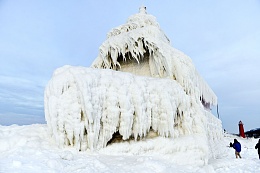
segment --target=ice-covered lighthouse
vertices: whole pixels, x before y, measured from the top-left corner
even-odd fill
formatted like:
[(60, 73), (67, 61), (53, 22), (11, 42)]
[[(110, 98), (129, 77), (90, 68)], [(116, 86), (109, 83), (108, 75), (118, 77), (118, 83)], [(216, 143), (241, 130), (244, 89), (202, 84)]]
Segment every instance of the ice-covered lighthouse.
[[(150, 133), (167, 138), (173, 142), (176, 148), (184, 147), (186, 152), (195, 152), (197, 159), (206, 163), (209, 158), (217, 155), (215, 147), (223, 135), (221, 121), (211, 114), (210, 108), (217, 104), (217, 98), (212, 90), (199, 74), (188, 56), (171, 46), (170, 41), (160, 28), (155, 17), (147, 13), (145, 7), (141, 7), (139, 13), (130, 16), (126, 23), (113, 29), (107, 34), (107, 38), (99, 48), (99, 54), (90, 68), (66, 66), (60, 68), (55, 71), (45, 90), (45, 116), (51, 134), (55, 139), (59, 146), (72, 146), (81, 151), (89, 149), (98, 150), (106, 146), (108, 142), (112, 139), (114, 134), (121, 135), (122, 141), (133, 140), (145, 140)], [(181, 151), (175, 150), (173, 154)]]

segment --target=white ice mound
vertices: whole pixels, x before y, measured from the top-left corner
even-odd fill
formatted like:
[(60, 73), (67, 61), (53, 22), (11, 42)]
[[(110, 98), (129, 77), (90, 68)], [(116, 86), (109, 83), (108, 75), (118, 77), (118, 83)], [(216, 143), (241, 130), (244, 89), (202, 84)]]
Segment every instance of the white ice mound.
[(111, 69), (121, 71), (129, 72), (138, 75), (165, 78), (170, 78), (176, 80), (183, 88), (188, 95), (193, 95), (204, 104), (204, 105), (208, 110), (211, 105), (217, 105), (217, 97), (208, 85), (198, 73), (189, 57), (180, 51), (172, 47), (168, 38), (160, 28), (155, 17), (146, 13), (145, 8), (141, 8), (140, 13), (130, 16), (126, 23), (111, 30), (107, 35), (107, 39), (102, 44), (99, 49), (99, 55), (92, 64), (92, 67), (97, 68)]
[(57, 69), (45, 89), (45, 117), (50, 131), (60, 146), (73, 145), (79, 150), (83, 150), (104, 147), (111, 138), (114, 133), (119, 132), (123, 140), (129, 139), (131, 136), (135, 139), (145, 137), (150, 130), (161, 136), (174, 138), (184, 134), (205, 133), (206, 123), (206, 117), (204, 117), (203, 106), (185, 93), (182, 88), (175, 80), (136, 76), (132, 74), (106, 69), (98, 69), (79, 67), (64, 66), (64, 67)]
[[(210, 111), (211, 106), (217, 104), (217, 97), (211, 89), (198, 73), (189, 57), (180, 51), (172, 47), (169, 40), (161, 30), (155, 17), (146, 13), (145, 8), (141, 8), (139, 13), (132, 16), (128, 19), (127, 23), (111, 30), (107, 35), (107, 39), (100, 47), (99, 54), (90, 68), (65, 66), (56, 70), (45, 91), (45, 115), (49, 130), (60, 147), (70, 145), (79, 150), (94, 149), (103, 150), (106, 145), (111, 142), (116, 134), (124, 140), (131, 139), (147, 139), (152, 133), (156, 136), (168, 137), (168, 145), (175, 146), (166, 151), (161, 145), (152, 147), (159, 153), (170, 153), (175, 156), (186, 155), (183, 159), (190, 156), (185, 154), (189, 152), (197, 154), (191, 159), (198, 160), (204, 164), (211, 158), (219, 155), (217, 147), (223, 136), (221, 121), (212, 115)], [(137, 153), (144, 153), (150, 148), (144, 145)], [(131, 141), (127, 152), (136, 153)]]

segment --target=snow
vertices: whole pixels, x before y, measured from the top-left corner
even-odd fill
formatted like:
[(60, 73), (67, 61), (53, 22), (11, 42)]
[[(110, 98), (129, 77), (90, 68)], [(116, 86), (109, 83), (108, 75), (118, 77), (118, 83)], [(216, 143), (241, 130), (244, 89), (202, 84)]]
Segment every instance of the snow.
[[(172, 172), (203, 173), (222, 173), (245, 172), (256, 173), (260, 172), (259, 161), (257, 151), (253, 148), (259, 140), (254, 138), (244, 139), (232, 135), (226, 134), (222, 141), (218, 143), (219, 147), (223, 149), (224, 153), (216, 158), (210, 159), (208, 165), (202, 165), (192, 162), (187, 165), (182, 165), (177, 163), (174, 157), (171, 153), (161, 154), (162, 148), (167, 152), (174, 148), (173, 140), (169, 138), (158, 137), (134, 142), (126, 142), (114, 143), (105, 148), (103, 148), (99, 151), (86, 151), (80, 152), (73, 148), (69, 147), (61, 149), (56, 145), (54, 140), (48, 135), (48, 129), (46, 124), (32, 124), (34, 125), (20, 126), (15, 125), (9, 126), (0, 126), (0, 173), (32, 173), (37, 172), (41, 173), (50, 172), (54, 173), (69, 172), (96, 172), (100, 173), (105, 172), (111, 173), (118, 172), (133, 173), (131, 172), (152, 173), (168, 173)], [(234, 149), (228, 147), (229, 143), (233, 141), (235, 137), (242, 145), (241, 159), (235, 159)], [(189, 155), (178, 157), (182, 160), (186, 160), (197, 154), (191, 152)], [(189, 141), (190, 136), (185, 139), (183, 145), (193, 141)], [(135, 155), (141, 151), (136, 150), (141, 150), (143, 154)], [(141, 148), (145, 146), (147, 148)], [(155, 148), (152, 150), (148, 149)]]

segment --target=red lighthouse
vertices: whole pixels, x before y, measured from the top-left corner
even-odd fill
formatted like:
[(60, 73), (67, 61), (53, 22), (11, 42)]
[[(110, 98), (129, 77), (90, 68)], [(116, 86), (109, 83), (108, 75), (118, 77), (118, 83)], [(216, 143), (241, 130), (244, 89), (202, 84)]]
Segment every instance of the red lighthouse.
[(239, 127), (239, 135), (244, 138), (245, 138), (244, 128), (243, 125), (242, 121), (239, 121), (239, 125), (238, 123)]

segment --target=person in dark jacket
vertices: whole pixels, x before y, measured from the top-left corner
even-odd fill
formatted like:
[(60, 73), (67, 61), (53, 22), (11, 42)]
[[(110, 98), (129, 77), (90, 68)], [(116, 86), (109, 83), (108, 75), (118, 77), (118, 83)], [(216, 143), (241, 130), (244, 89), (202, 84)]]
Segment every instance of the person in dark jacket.
[(233, 147), (235, 150), (235, 155), (237, 159), (238, 157), (241, 158), (240, 154), (241, 150), (241, 144), (236, 140), (238, 139), (234, 139)]
[(255, 149), (258, 149), (259, 160), (260, 158), (260, 138), (257, 144), (256, 143)]

